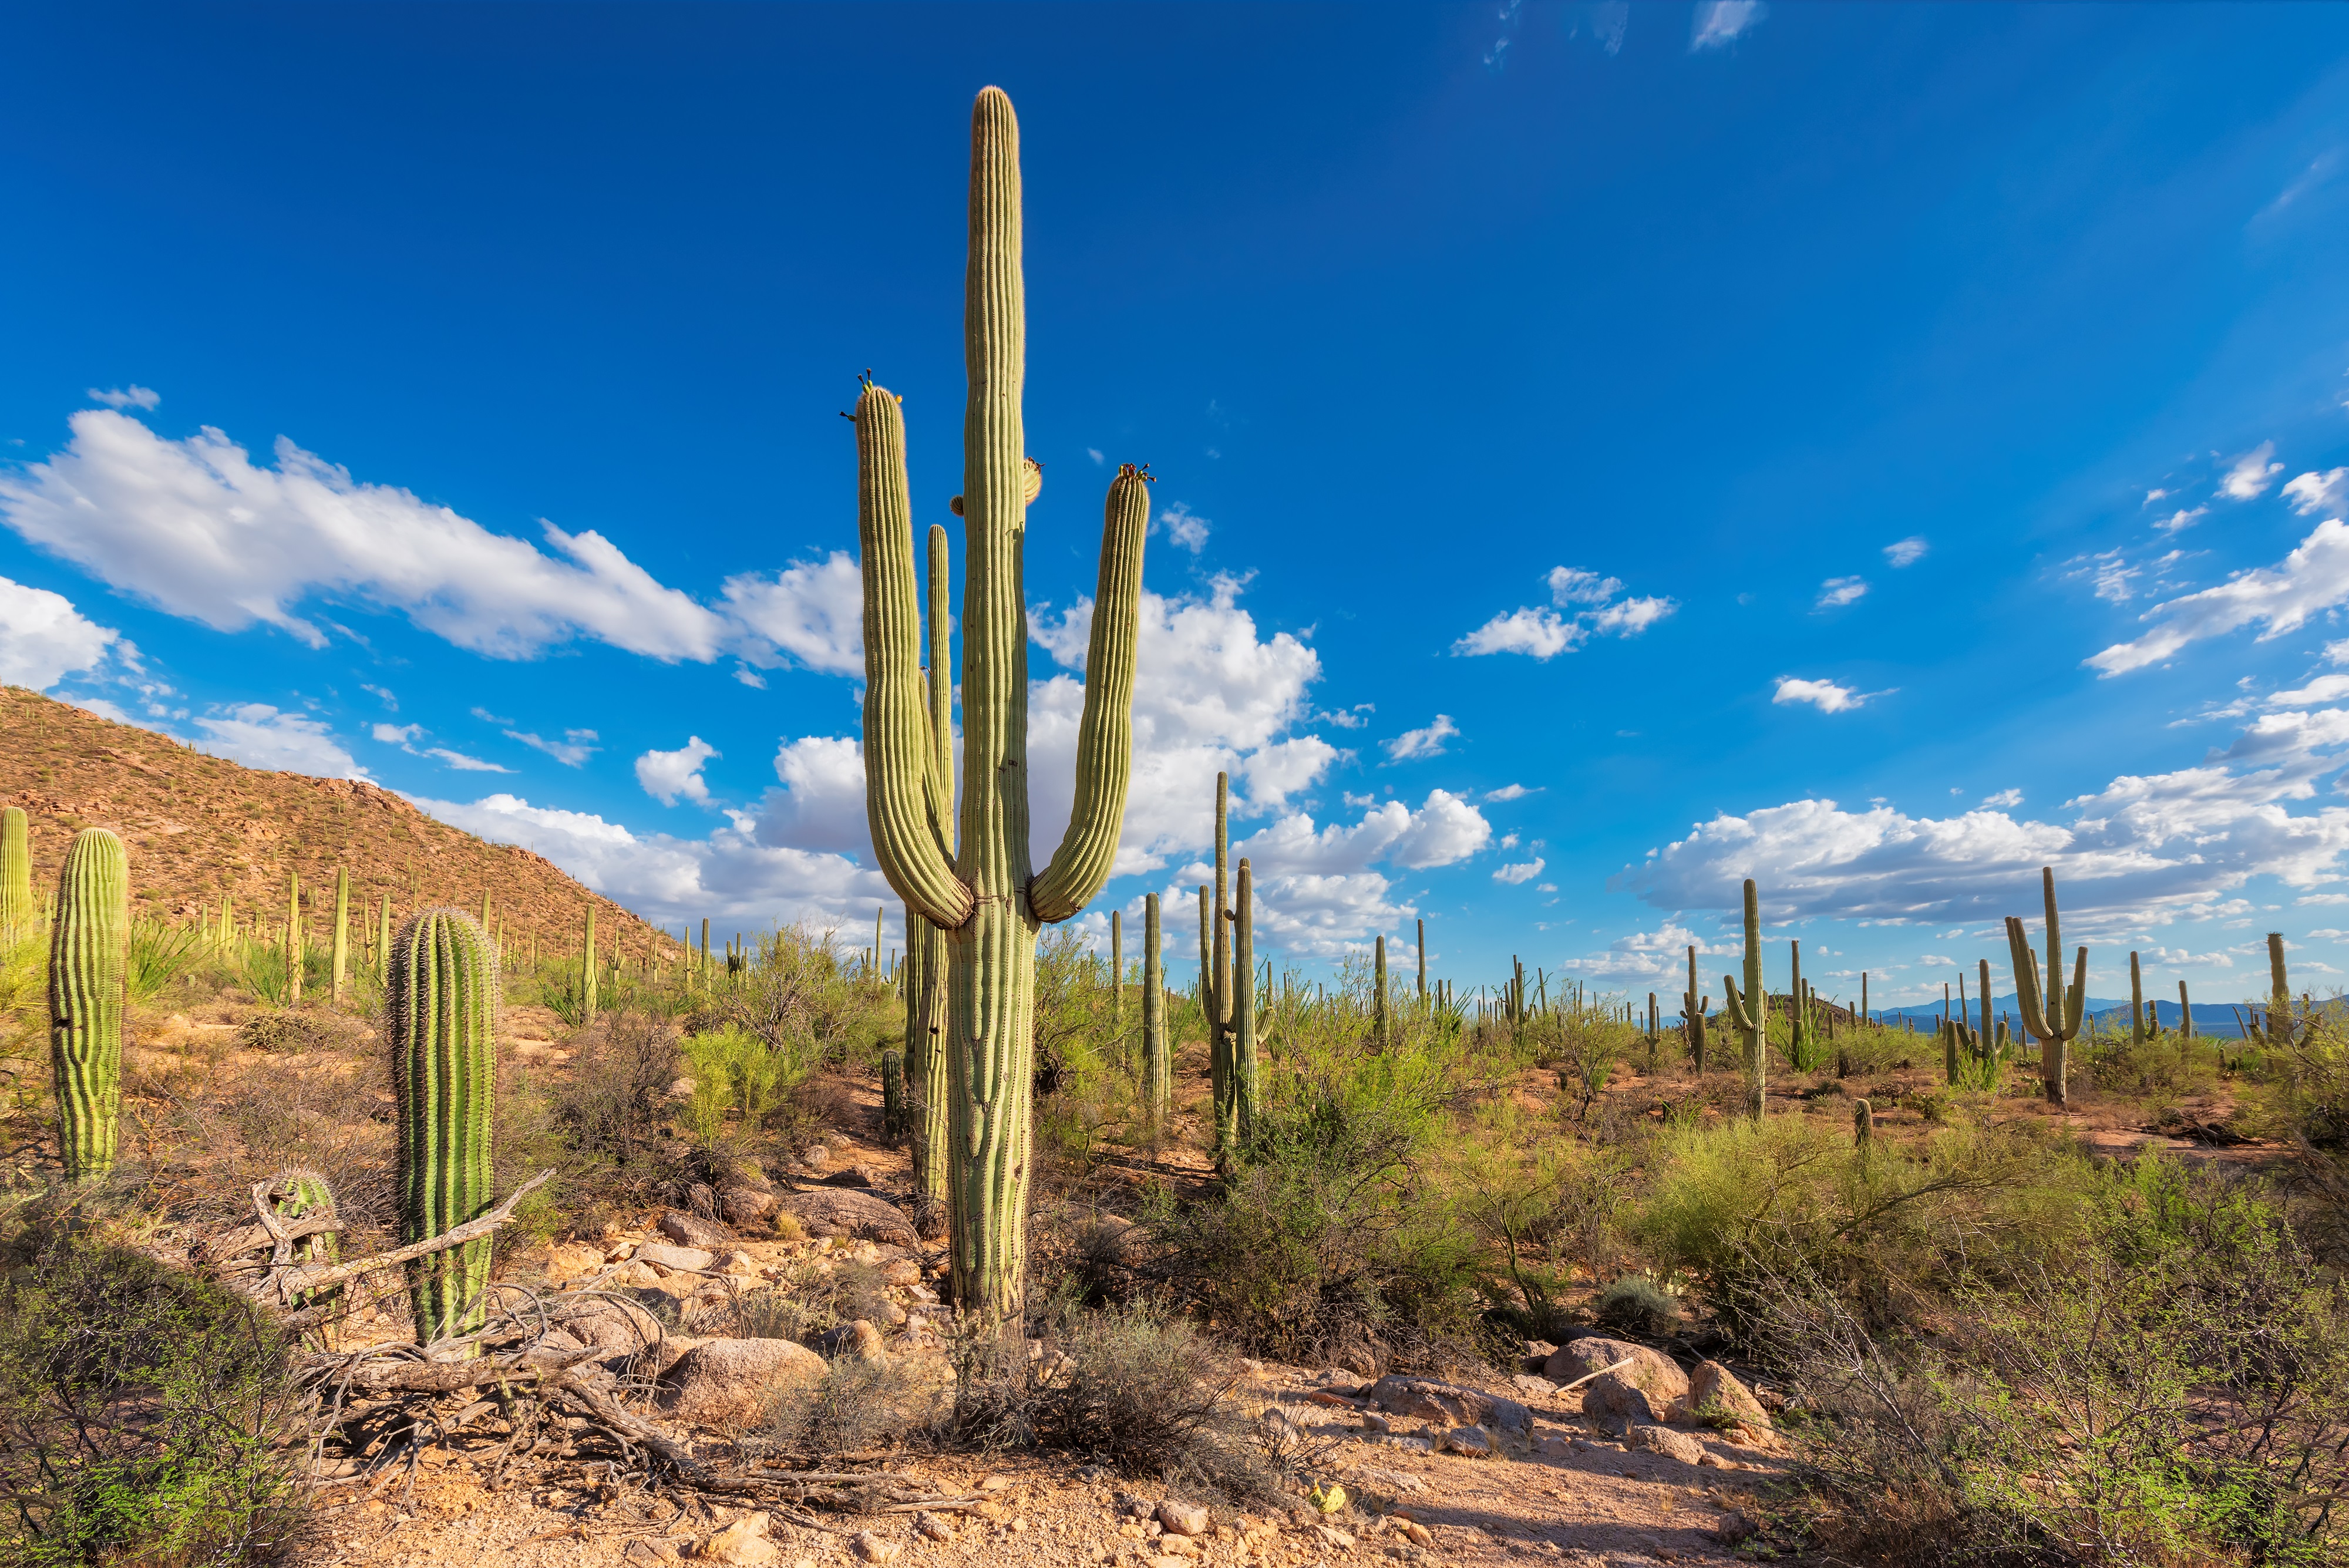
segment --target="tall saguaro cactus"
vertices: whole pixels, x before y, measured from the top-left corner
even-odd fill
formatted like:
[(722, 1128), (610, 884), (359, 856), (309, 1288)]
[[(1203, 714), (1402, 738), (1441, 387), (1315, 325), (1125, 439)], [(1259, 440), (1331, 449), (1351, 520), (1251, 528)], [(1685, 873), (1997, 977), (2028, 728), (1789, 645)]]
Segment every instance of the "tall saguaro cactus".
[(347, 980), (348, 954), (349, 881), (347, 868), (338, 867), (336, 872), (334, 921), (331, 955), (330, 1001), (336, 1006), (340, 1006)]
[(1244, 1144), (1253, 1134), (1258, 1109), (1258, 1090), (1256, 979), (1252, 937), (1252, 877), (1249, 859), (1243, 857), (1237, 863), (1235, 894), (1235, 927), (1231, 979), (1233, 988), (1231, 1073), (1234, 1082), (1234, 1118), (1237, 1138)]
[(1689, 944), (1686, 950), (1689, 974), (1687, 990), (1683, 997), (1683, 1018), (1692, 1070), (1701, 1075), (1705, 1070), (1706, 1040), (1705, 999), (1700, 994), (1697, 964), (1698, 953), (1695, 944)]
[(1423, 917), (1416, 920), (1417, 961), (1417, 998), (1423, 1004), (1427, 1001), (1428, 993), (1426, 951), (1424, 920)]
[(61, 868), (52, 919), (48, 992), (54, 1083), (58, 1104), (60, 1148), (67, 1179), (76, 1181), (106, 1176), (115, 1158), (129, 934), (127, 851), (119, 836), (100, 827), (77, 833)]
[(1143, 1033), (1142, 1088), (1144, 1111), (1154, 1127), (1163, 1125), (1169, 1104), (1171, 1085), (1171, 1065), (1167, 1044), (1161, 939), (1159, 896), (1155, 892), (1145, 895), (1143, 972)]
[(2133, 950), (2129, 955), (2129, 964), (2131, 996), (2131, 1031), (2133, 1046), (2140, 1046), (2144, 1044), (2146, 1032), (2145, 1018), (2146, 1007), (2142, 983), (2139, 953)]
[(595, 908), (592, 900), (585, 913), (583, 953), (581, 962), (583, 1021), (590, 1024), (595, 1021), (598, 1005), (598, 970), (595, 930)]
[(27, 815), (21, 808), (11, 806), (0, 811), (0, 946), (23, 940), (34, 930), (37, 916), (31, 888), (31, 864)]
[(1062, 843), (1040, 873), (1031, 870), (1028, 790), (1028, 626), (1020, 570), (1033, 467), (1025, 457), (1021, 403), (1025, 362), (1018, 122), (1007, 95), (988, 87), (973, 104), (965, 331), (967, 377), (963, 494), (967, 571), (962, 630), (963, 767), (957, 847), (937, 828), (947, 788), (925, 708), (902, 409), (895, 395), (869, 383), (856, 403), (866, 692), (864, 712), (868, 815), (878, 865), (908, 908), (948, 933), (948, 1170), (951, 1275), (957, 1306), (1014, 1336), (1023, 1317), (1033, 1068), (1033, 981), (1038, 928), (1072, 917), (1106, 882), (1119, 836), (1131, 764), (1131, 711), (1148, 497), (1144, 472), (1123, 466), (1109, 489), (1079, 732), (1074, 806)]
[(1217, 772), (1214, 819), (1214, 884), (1200, 887), (1200, 999), (1208, 1037), (1214, 1149), (1220, 1158), (1237, 1125), (1236, 1081), (1233, 1067), (1233, 1016), (1231, 934), (1225, 927), (1232, 914), (1228, 896), (1228, 774)]
[(301, 919), (301, 897), (298, 872), (289, 872), (285, 927), (285, 955), (288, 1005), (296, 1005), (301, 1002), (304, 975), (303, 950), (305, 944)]
[[(469, 913), (444, 908), (412, 917), (393, 943), (388, 996), (389, 1041), (398, 1125), (397, 1196), (403, 1244), (429, 1240), (479, 1216), (491, 1206), (497, 967), (486, 935)], [(470, 1333), (482, 1323), (492, 1242), (487, 1236), (408, 1264), (417, 1341), (425, 1344)]]
[(2072, 986), (2067, 991), (2062, 978), (2062, 946), (2056, 894), (2051, 867), (2042, 867), (2047, 952), (2044, 998), (2038, 961), (2031, 950), (2022, 919), (2009, 916), (2005, 921), (2017, 991), (2018, 1011), (2024, 1029), (2041, 1042), (2043, 1075), (2047, 1101), (2060, 1107), (2067, 1105), (2067, 1045), (2079, 1030), (2085, 1003), (2087, 949), (2079, 947)]
[(1747, 1085), (1748, 1113), (1759, 1119), (1764, 1113), (1765, 1105), (1767, 994), (1764, 987), (1757, 887), (1750, 877), (1744, 884), (1744, 960), (1745, 987), (1742, 996), (1733, 976), (1724, 975), (1724, 1014), (1740, 1039)]
[(1385, 1051), (1389, 1044), (1390, 1023), (1388, 1009), (1389, 981), (1384, 936), (1381, 933), (1374, 940), (1373, 973), (1373, 1036), (1379, 1050)]
[[(906, 908), (908, 954), (905, 991), (909, 1084), (918, 1102), (914, 1133), (913, 1174), (918, 1189), (944, 1204), (949, 1196), (946, 1153), (948, 1132), (948, 955), (947, 932), (908, 901)], [(949, 540), (945, 527), (933, 524), (927, 532), (925, 714), (915, 722), (929, 747), (925, 783), (925, 808), (930, 829), (946, 853), (952, 854), (957, 838), (953, 784), (951, 618)]]

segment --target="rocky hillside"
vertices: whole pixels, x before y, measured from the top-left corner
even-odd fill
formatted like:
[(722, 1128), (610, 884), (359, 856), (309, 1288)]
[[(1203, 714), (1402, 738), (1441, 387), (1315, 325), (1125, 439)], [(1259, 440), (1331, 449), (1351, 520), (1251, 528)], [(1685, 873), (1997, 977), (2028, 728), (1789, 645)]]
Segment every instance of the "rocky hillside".
[(21, 688), (0, 687), (0, 805), (21, 805), (30, 817), (36, 894), (51, 886), (72, 833), (88, 826), (107, 826), (121, 836), (130, 850), (134, 912), (183, 919), (229, 895), (241, 917), (282, 908), (288, 871), (300, 873), (310, 908), (329, 912), (335, 870), (349, 870), (355, 908), (373, 909), (386, 893), (400, 917), (420, 907), (451, 904), (478, 911), (486, 892), (511, 943), (536, 937), (549, 953), (576, 948), (588, 906), (596, 905), (599, 944), (639, 954), (662, 935), (615, 902), (592, 893), (545, 859), (519, 846), (490, 844), (427, 816), (398, 795), (366, 782), (256, 770), (185, 748), (164, 735), (116, 722)]

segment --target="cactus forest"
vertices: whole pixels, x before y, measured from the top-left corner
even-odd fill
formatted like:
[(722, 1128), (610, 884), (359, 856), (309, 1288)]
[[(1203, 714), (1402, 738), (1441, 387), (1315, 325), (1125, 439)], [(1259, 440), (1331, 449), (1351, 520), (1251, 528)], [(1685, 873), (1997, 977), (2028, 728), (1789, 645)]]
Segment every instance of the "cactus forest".
[[(725, 722), (765, 724), (756, 798), (720, 786), (733, 729), (644, 743), (626, 787), (708, 830), (630, 830), (518, 778), (470, 803), (377, 784), (313, 701), (174, 708), (155, 635), (88, 640), (123, 702), (0, 687), (0, 1563), (1068, 1563), (1140, 1568), (1785, 1562), (1955, 1568), (2311, 1568), (2349, 1563), (2349, 1004), (2323, 957), (2336, 874), (2252, 868), (2158, 888), (2129, 822), (2252, 788), (2235, 754), (2072, 801), (2076, 830), (2014, 824), (2018, 788), (1929, 822), (1820, 799), (1729, 809), (1603, 874), (1627, 806), (1589, 692), (1646, 684), (1633, 637), (1680, 605), (1561, 565), (1538, 602), (1430, 647), (1462, 661), (1520, 654), (1553, 686), (1471, 742), (1447, 716), (1392, 736), (1320, 681), (1351, 639), (1421, 643), (1423, 578), (1488, 576), (1499, 511), (1463, 472), (1464, 508), (1327, 615), (1205, 552), (1311, 493), (1376, 510), (1415, 467), (1473, 471), (1540, 423), (1506, 382), (1436, 390), (1405, 368), (1433, 306), (1364, 306), (1337, 277), (1373, 228), (1449, 244), (1482, 174), (1423, 212), (1364, 206), (1293, 125), (1275, 190), (1208, 130), (1221, 98), (1165, 99), (1171, 161), (1222, 156), (1223, 199), (1312, 210), (1326, 254), (1291, 309), (1345, 313), (1350, 375), (1419, 423), (1437, 399), (1478, 405), (1458, 444), (1391, 426), (1378, 472), (1347, 471), (1286, 430), (1315, 385), (1209, 408), (1201, 433), (1137, 409), (1230, 345), (1151, 338), (1095, 310), (1105, 275), (1153, 302), (1268, 263), (1091, 206), (1082, 117), (987, 86), (961, 115), (885, 103), (823, 139), (786, 94), (759, 100), (811, 179), (921, 215), (923, 241), (729, 211), (838, 288), (821, 343), (854, 343), (821, 400), (772, 402), (785, 510), (833, 513), (843, 548), (757, 570), (711, 525), (707, 599), (661, 587), (584, 522), (544, 522), (545, 551), (281, 442), (266, 472), (208, 426), (170, 480), (108, 489), (61, 458), (0, 474), (10, 519), (70, 481), (85, 511), (232, 481), (254, 540), (297, 513), (354, 539), (430, 522), (461, 566), (412, 592), (346, 568), (185, 617), (339, 659), (347, 641), (382, 765), (513, 774), (437, 713), (451, 701), (557, 781), (593, 780), (657, 718), (607, 672), (624, 657), (724, 686)], [(428, 673), (295, 601), (327, 588), (498, 667), (428, 707)], [(2279, 638), (2338, 607), (2292, 599), (2332, 555), (2193, 591)], [(1191, 472), (1276, 432), (1289, 499), (1197, 515)], [(2349, 837), (2311, 770), (2278, 763), (2259, 831), (2331, 857)], [(2317, 511), (2349, 494), (2348, 469), (2300, 475), (2257, 446), (2209, 493)], [(1702, 723), (1661, 719), (1698, 761), (1640, 789), (1744, 802), (1742, 753)], [(1865, 691), (1791, 675), (1751, 706), (1829, 719), (1934, 678), (1913, 662)], [(2085, 550), (2047, 578), (2114, 603), (2194, 570), (2183, 545), (2140, 571)], [(1704, 5), (1671, 58), (1741, 64), (1764, 8)], [(165, 613), (241, 535), (222, 531), (121, 595)], [(1544, 20), (1596, 63), (1653, 21), (1605, 5)], [(126, 386), (78, 422), (130, 451), (159, 394)], [(1401, 769), (1438, 756), (1516, 770), (1407, 798)], [(595, 696), (594, 727), (523, 718), (537, 681)], [(1314, 535), (1311, 572), (1350, 585), (1371, 545)], [(2333, 692), (2332, 673), (2270, 703), (2264, 745)], [(1500, 101), (1522, 8), (1508, 5), (1477, 83)], [(719, 312), (695, 330), (754, 358), (773, 329)], [(963, 425), (947, 439), (957, 214)], [(1103, 409), (1098, 446), (1051, 444), (1070, 406)], [(1130, 57), (1089, 115), (1160, 89)], [(1854, 576), (1797, 596), (1820, 618), (1870, 591)], [(52, 615), (51, 593), (0, 577), (0, 612)], [(1444, 664), (1464, 714), (1495, 662)], [(2197, 815), (2193, 856), (2225, 861), (2231, 831)], [(2166, 471), (2140, 511), (2192, 525)], [(1883, 548), (1883, 576), (1925, 558), (1922, 535)], [(1742, 592), (1707, 628), (1744, 642)], [(832, 679), (832, 718), (795, 693)]]

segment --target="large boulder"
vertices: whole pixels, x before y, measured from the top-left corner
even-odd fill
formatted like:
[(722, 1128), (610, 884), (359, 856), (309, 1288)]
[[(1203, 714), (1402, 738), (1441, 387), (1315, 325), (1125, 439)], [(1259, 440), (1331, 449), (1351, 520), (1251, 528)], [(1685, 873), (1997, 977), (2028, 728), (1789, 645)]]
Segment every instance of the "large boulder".
[(825, 1374), (825, 1362), (818, 1355), (789, 1340), (721, 1338), (703, 1342), (678, 1360), (659, 1379), (655, 1406), (674, 1419), (707, 1426), (742, 1428), (758, 1423), (774, 1392), (812, 1384)]
[(1705, 1360), (1689, 1376), (1687, 1391), (1674, 1406), (1671, 1417), (1678, 1424), (1690, 1425), (1723, 1417), (1742, 1424), (1767, 1430), (1771, 1426), (1769, 1416), (1752, 1391), (1724, 1367), (1713, 1360)]
[(1568, 1384), (1599, 1374), (1584, 1386), (1582, 1407), (1586, 1414), (1611, 1422), (1660, 1423), (1688, 1393), (1689, 1378), (1667, 1355), (1648, 1347), (1601, 1336), (1581, 1336), (1563, 1346), (1546, 1362), (1544, 1375), (1557, 1384)]
[(918, 1248), (918, 1239), (907, 1216), (886, 1199), (866, 1190), (844, 1188), (825, 1188), (787, 1195), (782, 1201), (783, 1210), (795, 1216), (809, 1234), (819, 1237), (846, 1235), (907, 1249)]
[(616, 1295), (600, 1293), (589, 1295), (561, 1311), (558, 1320), (564, 1329), (582, 1345), (634, 1354), (657, 1344), (663, 1336), (662, 1326), (650, 1311), (634, 1302)]
[(1530, 1430), (1531, 1413), (1523, 1403), (1465, 1386), (1392, 1375), (1379, 1379), (1367, 1392), (1367, 1397), (1390, 1413), (1447, 1423), (1454, 1427), (1479, 1427), (1523, 1432)]
[(1633, 1422), (1628, 1428), (1625, 1438), (1626, 1448), (1657, 1453), (1691, 1465), (1697, 1465), (1705, 1458), (1706, 1450), (1695, 1438), (1667, 1427)]
[(670, 1210), (663, 1215), (657, 1226), (661, 1233), (680, 1247), (722, 1251), (731, 1247), (737, 1239), (727, 1226), (681, 1210)]

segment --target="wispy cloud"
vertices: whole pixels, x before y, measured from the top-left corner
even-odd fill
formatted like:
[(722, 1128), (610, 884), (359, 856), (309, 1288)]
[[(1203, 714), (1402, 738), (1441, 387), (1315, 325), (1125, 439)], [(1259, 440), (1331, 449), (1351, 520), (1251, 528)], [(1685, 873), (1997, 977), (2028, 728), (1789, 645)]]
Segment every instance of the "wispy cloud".
[(1875, 692), (1862, 692), (1832, 680), (1782, 677), (1776, 683), (1772, 701), (1774, 704), (1787, 705), (1809, 704), (1828, 714), (1856, 710), (1875, 698), (1891, 694), (1891, 690)]
[(1445, 750), (1445, 741), (1460, 733), (1450, 716), (1439, 713), (1429, 726), (1405, 732), (1381, 744), (1390, 760), (1398, 762), (1442, 755)]
[(2175, 534), (2191, 526), (2209, 512), (2207, 504), (2189, 508), (2181, 508), (2167, 517), (2156, 520), (2152, 525), (2156, 530), (2168, 534)]
[(2312, 617), (2349, 601), (2349, 526), (2336, 517), (2322, 523), (2276, 566), (2241, 570), (2223, 584), (2158, 604), (2142, 618), (2158, 623), (2140, 638), (2107, 647), (2084, 662), (2107, 677), (2165, 661), (2194, 641), (2228, 633), (2254, 623), (2262, 624), (2261, 641), (2297, 631)]
[(1503, 802), (1513, 801), (1538, 792), (1516, 782), (1486, 792), (1483, 798), (1487, 802)]
[(1537, 857), (1529, 862), (1505, 864), (1493, 873), (1493, 880), (1506, 885), (1519, 885), (1528, 881), (1541, 873), (1545, 864), (1544, 857)]
[(1868, 592), (1869, 586), (1864, 578), (1857, 576), (1832, 577), (1824, 581), (1815, 608), (1825, 609), (1843, 607), (1857, 601)]
[(1885, 546), (1882, 553), (1889, 565), (1897, 569), (1908, 566), (1923, 558), (1930, 551), (1929, 540), (1920, 535), (1911, 535)]
[(1192, 513), (1185, 503), (1175, 502), (1161, 511), (1156, 524), (1164, 529), (1171, 544), (1196, 554), (1203, 549), (1208, 538), (1211, 527), (1210, 520)]
[(1633, 637), (1677, 610), (1677, 601), (1662, 597), (1617, 597), (1625, 591), (1621, 580), (1577, 567), (1560, 566), (1548, 572), (1546, 580), (1555, 609), (1527, 606), (1499, 615), (1456, 641), (1452, 650), (1456, 657), (1516, 652), (1542, 660), (1576, 649), (1593, 636)]
[(118, 410), (129, 407), (151, 410), (160, 405), (160, 394), (150, 389), (134, 384), (125, 389), (89, 389), (86, 394), (90, 400)]
[(2337, 467), (2321, 473), (2313, 472), (2305, 472), (2286, 483), (2282, 493), (2298, 514), (2304, 516), (2325, 511), (2338, 516), (2349, 509), (2349, 468)]
[(543, 753), (566, 766), (578, 767), (600, 748), (592, 743), (599, 739), (598, 732), (591, 729), (569, 729), (564, 732), (565, 739), (561, 742), (549, 741), (536, 734), (508, 728), (503, 732), (510, 738)]
[(1692, 53), (1724, 47), (1757, 26), (1768, 14), (1763, 0), (1702, 0), (1693, 12), (1690, 48)]
[(1985, 796), (1982, 804), (1985, 806), (2001, 809), (2010, 808), (2021, 805), (2024, 797), (2021, 788), (2011, 787)]
[(2220, 483), (2220, 493), (2230, 499), (2240, 500), (2253, 499), (2263, 493), (2284, 466), (2281, 462), (2273, 461), (2274, 442), (2269, 440), (2236, 459)]

